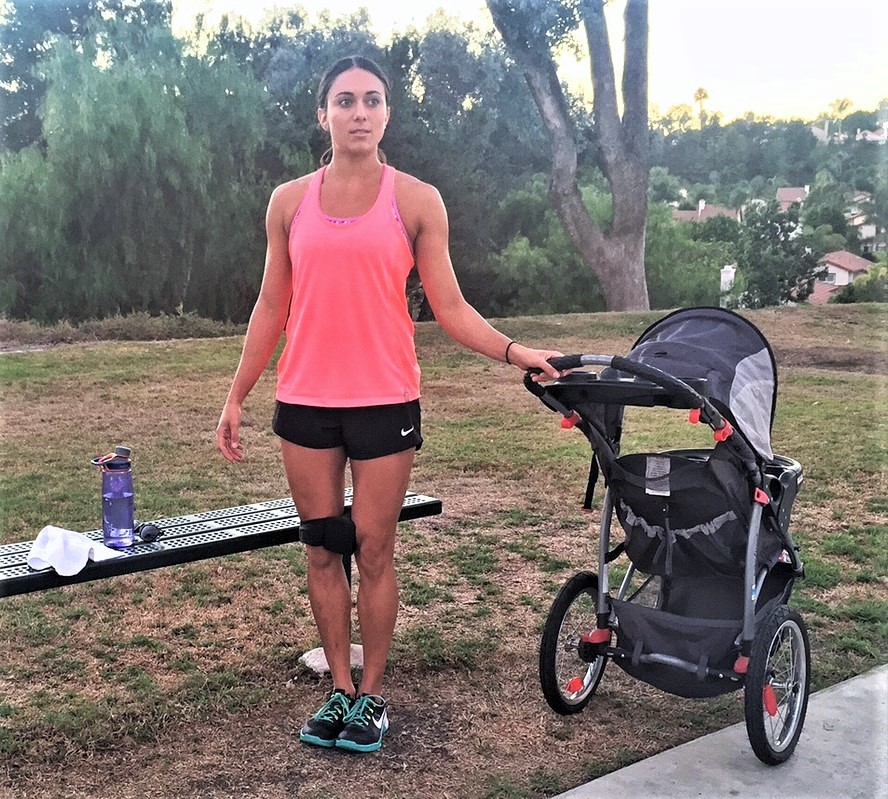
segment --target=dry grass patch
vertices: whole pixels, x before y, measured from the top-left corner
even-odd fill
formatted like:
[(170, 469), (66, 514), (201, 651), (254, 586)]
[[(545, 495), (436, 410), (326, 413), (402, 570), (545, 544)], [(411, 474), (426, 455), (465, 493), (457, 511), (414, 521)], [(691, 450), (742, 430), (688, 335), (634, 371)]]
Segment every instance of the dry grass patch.
[[(599, 512), (580, 511), (588, 469), (589, 445), (522, 388), (518, 372), (463, 352), (432, 324), (422, 323), (416, 333), (424, 375), (424, 436), (410, 488), (444, 499), (443, 515), (403, 525), (396, 553), (402, 601), (388, 677), (393, 727), (380, 754), (362, 759), (300, 746), (295, 732), (329, 686), (297, 664), (300, 653), (317, 644), (304, 586), (304, 557), (295, 545), (0, 601), (0, 752), (0, 799), (112, 798), (301, 799), (452, 797), (456, 799), (542, 799), (633, 761), (742, 719), (742, 694), (698, 703), (669, 696), (625, 676), (613, 663), (586, 713), (562, 719), (542, 699), (537, 672), (539, 637), (551, 601), (562, 583), (578, 570), (593, 569)], [(98, 525), (98, 477), (87, 461), (120, 440), (132, 444), (136, 454), (137, 511), (145, 519), (282, 497), (287, 491), (270, 422), (274, 373), (266, 373), (246, 408), (244, 434), (248, 463), (236, 468), (215, 453), (213, 428), (239, 354), (240, 338), (210, 341), (78, 345), (2, 357), (2, 542), (27, 539), (48, 522), (85, 530)], [(802, 461), (807, 475), (792, 524), (810, 571), (793, 596), (812, 630), (814, 685), (820, 688), (883, 662), (888, 648), (885, 548), (878, 545), (888, 529), (884, 440), (872, 425), (884, 414), (886, 334), (874, 326), (882, 309), (831, 307), (750, 313), (774, 344), (782, 370), (774, 449)], [(500, 328), (519, 341), (571, 351), (624, 352), (658, 314), (605, 314), (501, 320)], [(705, 445), (681, 415), (633, 410), (626, 414), (626, 449)]]

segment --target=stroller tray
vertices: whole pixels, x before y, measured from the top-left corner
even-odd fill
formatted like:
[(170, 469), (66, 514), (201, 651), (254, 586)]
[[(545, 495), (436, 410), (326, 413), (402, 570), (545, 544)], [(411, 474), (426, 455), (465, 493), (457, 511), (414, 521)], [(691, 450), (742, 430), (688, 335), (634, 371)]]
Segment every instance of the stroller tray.
[[(575, 371), (547, 385), (547, 391), (566, 407), (574, 408), (589, 403), (649, 407), (660, 406), (680, 409), (693, 407), (675, 392), (653, 383), (637, 378), (602, 378), (595, 372)], [(704, 397), (708, 396), (706, 378), (680, 378), (685, 384)]]

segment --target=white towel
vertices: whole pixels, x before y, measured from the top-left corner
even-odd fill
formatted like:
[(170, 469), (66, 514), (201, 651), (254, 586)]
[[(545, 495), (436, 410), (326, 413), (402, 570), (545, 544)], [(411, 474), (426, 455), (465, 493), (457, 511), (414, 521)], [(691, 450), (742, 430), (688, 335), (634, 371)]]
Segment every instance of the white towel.
[(81, 533), (49, 525), (42, 529), (33, 543), (27, 559), (28, 566), (36, 570), (54, 568), (59, 575), (68, 576), (76, 574), (82, 570), (89, 560), (100, 561), (112, 558), (121, 557), (124, 553), (113, 549), (91, 539)]

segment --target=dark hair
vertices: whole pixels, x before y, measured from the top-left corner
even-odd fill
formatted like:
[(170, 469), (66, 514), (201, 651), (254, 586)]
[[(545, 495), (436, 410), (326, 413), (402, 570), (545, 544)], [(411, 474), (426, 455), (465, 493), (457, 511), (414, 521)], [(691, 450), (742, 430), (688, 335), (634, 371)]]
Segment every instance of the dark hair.
[(386, 103), (388, 105), (390, 101), (390, 95), (391, 83), (389, 78), (377, 63), (366, 57), (353, 55), (338, 60), (325, 71), (321, 78), (317, 94), (317, 106), (320, 110), (326, 107), (329, 91), (336, 78), (341, 74), (351, 69), (362, 69), (375, 75), (383, 84)]
[[(352, 69), (360, 69), (369, 72), (378, 78), (383, 83), (386, 106), (390, 104), (391, 81), (379, 65), (371, 59), (362, 56), (354, 55), (339, 59), (326, 70), (321, 77), (317, 93), (317, 108), (325, 109), (330, 89), (333, 83), (339, 75)], [(332, 148), (328, 148), (322, 155), (319, 162), (323, 165), (328, 164), (332, 158)], [(386, 162), (385, 154), (378, 147), (378, 154), (381, 161)]]

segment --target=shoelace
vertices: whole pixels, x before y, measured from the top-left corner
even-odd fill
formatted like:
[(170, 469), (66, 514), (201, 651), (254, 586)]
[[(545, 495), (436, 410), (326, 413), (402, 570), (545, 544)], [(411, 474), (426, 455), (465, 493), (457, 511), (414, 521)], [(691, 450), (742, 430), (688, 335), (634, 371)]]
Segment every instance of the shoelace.
[(345, 724), (351, 724), (363, 727), (369, 726), (375, 707), (379, 706), (372, 696), (364, 695), (359, 697), (346, 716), (344, 720)]
[(335, 723), (349, 714), (349, 698), (343, 693), (334, 693), (327, 702), (318, 712), (315, 717), (317, 720)]

